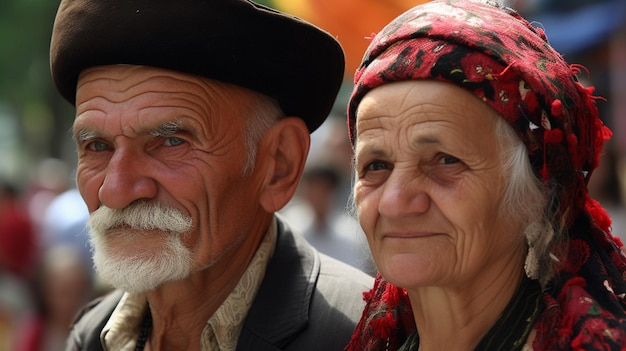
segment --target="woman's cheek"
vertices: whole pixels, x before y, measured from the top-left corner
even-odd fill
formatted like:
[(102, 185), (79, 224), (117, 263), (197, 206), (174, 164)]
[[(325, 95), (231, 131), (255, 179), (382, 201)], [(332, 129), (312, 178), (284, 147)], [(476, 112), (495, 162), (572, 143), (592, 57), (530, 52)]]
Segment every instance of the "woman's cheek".
[(369, 189), (362, 186), (355, 186), (355, 199), (356, 213), (362, 228), (369, 240), (375, 227), (375, 223), (378, 217), (377, 204), (375, 197), (375, 193)]

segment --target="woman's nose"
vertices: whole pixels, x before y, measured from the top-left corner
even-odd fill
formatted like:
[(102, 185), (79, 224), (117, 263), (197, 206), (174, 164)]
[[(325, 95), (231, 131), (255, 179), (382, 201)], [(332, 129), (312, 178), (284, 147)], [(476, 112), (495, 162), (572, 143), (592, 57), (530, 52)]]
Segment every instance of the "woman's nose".
[(405, 173), (392, 173), (384, 185), (379, 205), (379, 213), (388, 218), (400, 218), (413, 215), (418, 215), (427, 212), (430, 207), (431, 201), (430, 196), (423, 181), (419, 175)]
[(149, 158), (141, 152), (122, 149), (116, 149), (107, 166), (105, 176), (102, 184), (99, 190), (99, 199), (102, 205), (115, 209), (119, 209), (124, 208), (136, 200), (145, 199), (151, 199), (157, 196), (158, 188), (157, 181), (154, 179), (149, 166)]

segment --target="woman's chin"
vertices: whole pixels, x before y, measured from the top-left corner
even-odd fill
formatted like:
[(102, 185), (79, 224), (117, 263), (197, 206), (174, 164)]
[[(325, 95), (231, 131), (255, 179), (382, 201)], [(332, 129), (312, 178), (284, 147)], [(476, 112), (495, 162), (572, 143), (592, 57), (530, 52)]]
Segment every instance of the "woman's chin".
[(403, 253), (401, 254), (396, 254), (384, 257), (378, 263), (379, 271), (384, 278), (391, 283), (399, 287), (408, 288), (431, 285), (435, 283), (435, 279), (439, 279), (440, 275), (436, 273), (442, 271), (439, 268), (435, 273), (436, 263), (430, 258), (412, 253)]

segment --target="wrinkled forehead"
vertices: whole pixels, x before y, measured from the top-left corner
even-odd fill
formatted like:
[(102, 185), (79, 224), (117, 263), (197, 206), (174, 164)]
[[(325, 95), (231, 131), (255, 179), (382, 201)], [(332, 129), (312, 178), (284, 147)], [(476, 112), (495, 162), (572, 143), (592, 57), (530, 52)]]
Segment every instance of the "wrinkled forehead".
[(190, 105), (205, 105), (212, 110), (234, 111), (242, 111), (244, 106), (248, 106), (250, 101), (261, 98), (261, 94), (232, 84), (190, 74), (151, 66), (121, 65), (91, 67), (82, 71), (79, 77), (76, 95), (77, 111), (81, 109), (80, 104), (96, 98), (103, 98), (112, 103), (117, 103), (135, 98), (140, 99), (151, 95), (157, 104), (167, 104), (163, 99), (168, 99), (168, 103), (173, 107)]
[(76, 115), (74, 126), (75, 137), (81, 139), (80, 135), (102, 133), (101, 129), (116, 123), (129, 135), (159, 134), (170, 133), (172, 129), (194, 131), (210, 135), (220, 130), (241, 130), (257, 93), (231, 84), (170, 70), (145, 66), (119, 65), (92, 67), (81, 72), (77, 86), (76, 107)]
[(144, 89), (153, 89), (165, 92), (176, 92), (182, 89), (191, 92), (195, 91), (199, 94), (239, 94), (244, 95), (248, 93), (252, 95), (253, 91), (231, 84), (207, 78), (181, 72), (156, 67), (131, 65), (108, 65), (106, 66), (97, 66), (85, 69), (79, 75), (77, 96), (80, 94), (80, 89), (86, 87), (99, 89), (104, 93), (112, 91), (125, 91), (134, 87)]
[(424, 136), (433, 131), (432, 127), (437, 125), (437, 129), (451, 135), (468, 136), (466, 143), (476, 139), (486, 143), (486, 147), (490, 148), (494, 141), (496, 123), (503, 118), (490, 106), (470, 92), (452, 83), (429, 79), (407, 80), (387, 83), (379, 86), (367, 92), (359, 104), (356, 115), (355, 145), (357, 149), (360, 142), (365, 142), (361, 137), (363, 133), (369, 133), (366, 138), (378, 137), (380, 132), (386, 132), (393, 129), (407, 137), (418, 134)]

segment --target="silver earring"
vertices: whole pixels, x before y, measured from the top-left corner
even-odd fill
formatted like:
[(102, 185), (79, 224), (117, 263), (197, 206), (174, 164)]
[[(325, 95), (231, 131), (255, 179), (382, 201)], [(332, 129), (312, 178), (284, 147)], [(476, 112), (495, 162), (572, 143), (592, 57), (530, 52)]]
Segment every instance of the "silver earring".
[(533, 247), (529, 245), (529, 246), (524, 266), (525, 272), (528, 278), (534, 280), (538, 279), (539, 271), (539, 264), (537, 256)]

